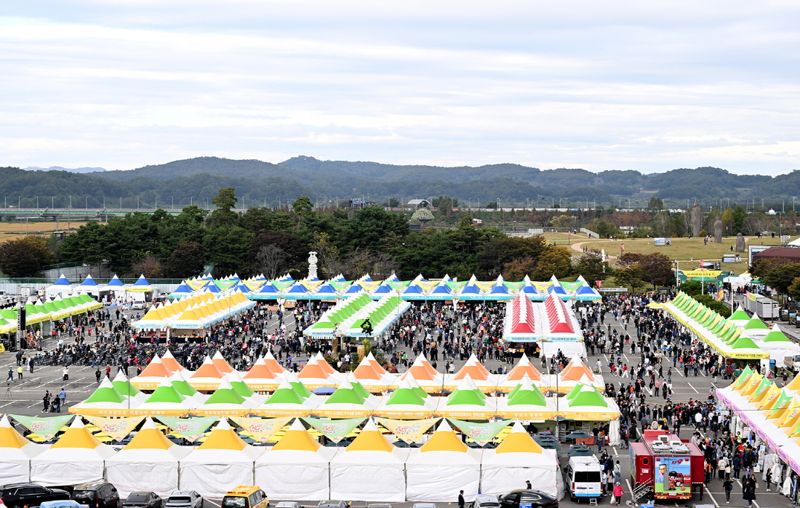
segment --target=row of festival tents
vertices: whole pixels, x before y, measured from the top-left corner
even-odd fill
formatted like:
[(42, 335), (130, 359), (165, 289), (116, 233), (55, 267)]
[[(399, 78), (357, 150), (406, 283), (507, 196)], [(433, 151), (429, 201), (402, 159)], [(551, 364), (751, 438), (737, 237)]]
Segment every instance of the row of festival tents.
[(737, 432), (743, 431), (745, 426), (750, 428), (779, 458), (789, 465), (795, 473), (800, 474), (800, 374), (781, 389), (774, 381), (747, 366), (730, 386), (716, 391), (718, 400), (732, 411), (735, 417), (734, 426)]
[(98, 283), (91, 275), (87, 275), (83, 281), (79, 283), (71, 283), (63, 273), (59, 277), (52, 285), (45, 287), (45, 293), (46, 297), (65, 296), (79, 294), (89, 294), (99, 298), (101, 293), (113, 293), (116, 297), (121, 298), (128, 296), (137, 296), (142, 300), (144, 293), (152, 292), (153, 288), (143, 274), (132, 284), (126, 284), (115, 274), (107, 283)]
[(442, 422), (420, 448), (395, 447), (370, 419), (347, 447), (323, 447), (299, 420), (295, 420), (281, 438), (271, 447), (256, 447), (248, 444), (238, 436), (226, 419), (220, 420), (199, 446), (180, 446), (170, 441), (152, 420), (147, 419), (129, 442), (119, 450), (104, 444), (92, 435), (79, 417), (52, 445), (38, 445), (27, 441), (4, 416), (0, 421), (0, 484), (33, 481), (46, 486), (69, 485), (104, 479), (112, 483), (123, 497), (134, 491), (153, 491), (163, 496), (177, 489), (195, 490), (205, 497), (219, 500), (234, 485), (259, 485), (271, 500), (319, 501), (329, 499), (394, 502), (416, 501), (449, 502), (463, 489), (465, 500), (472, 500), (479, 494), (500, 494), (530, 481), (534, 489), (559, 498), (564, 490), (555, 450), (542, 449), (518, 422), (494, 450), (469, 448), (446, 421)]
[(470, 420), (488, 420), (496, 418), (542, 421), (562, 419), (595, 422), (616, 420), (619, 416), (619, 410), (615, 402), (593, 386), (579, 382), (563, 398), (557, 395), (548, 397), (525, 376), (507, 395), (491, 396), (481, 391), (469, 376), (464, 377), (448, 396), (432, 396), (410, 380), (402, 381), (397, 389), (384, 395), (371, 394), (352, 376), (340, 384), (329, 396), (312, 394), (303, 384), (286, 377), (270, 395), (255, 393), (241, 380), (230, 374), (225, 377), (219, 387), (210, 394), (203, 394), (193, 389), (178, 373), (170, 381), (164, 381), (150, 394), (140, 393), (123, 378), (104, 379), (93, 393), (85, 400), (69, 407), (69, 412), (86, 416), (126, 417), (131, 416), (224, 416), (229, 417), (253, 415), (268, 417), (290, 416), (295, 417), (314, 416), (332, 418), (352, 418), (376, 416), (409, 420), (442, 417)]
[[(58, 297), (51, 299), (35, 300), (25, 304), (25, 325), (32, 325), (52, 321), (59, 321), (74, 316), (82, 314), (101, 308), (103, 306), (86, 293), (72, 296)], [(10, 333), (16, 331), (18, 324), (18, 309), (11, 308), (9, 309), (0, 309), (0, 333)]]
[(554, 294), (550, 294), (544, 302), (533, 302), (521, 293), (511, 301), (506, 304), (503, 339), (510, 342), (536, 342), (540, 341), (561, 342), (577, 342), (583, 339), (581, 328), (571, 308), (563, 301)]
[(507, 374), (492, 374), (473, 354), (455, 374), (438, 372), (422, 354), (418, 355), (408, 370), (401, 374), (389, 373), (370, 353), (363, 358), (352, 373), (337, 372), (320, 353), (311, 357), (296, 375), (283, 368), (269, 351), (255, 362), (247, 372), (237, 372), (218, 351), (213, 357), (207, 357), (196, 371), (186, 370), (168, 350), (163, 357), (154, 356), (140, 374), (131, 380), (132, 386), (139, 390), (154, 391), (165, 382), (182, 381), (193, 390), (208, 392), (218, 389), (228, 375), (228, 381), (240, 381), (253, 392), (273, 392), (285, 381), (302, 385), (308, 391), (331, 391), (347, 380), (357, 382), (370, 393), (382, 393), (400, 388), (403, 382), (412, 383), (426, 393), (439, 393), (454, 391), (460, 382), (468, 377), (482, 393), (510, 393), (526, 376), (540, 390), (547, 393), (566, 393), (579, 384), (589, 385), (602, 392), (605, 386), (603, 377), (595, 373), (579, 356), (573, 356), (566, 366), (558, 374), (542, 374), (524, 354)]
[(178, 301), (170, 301), (152, 306), (141, 318), (133, 323), (134, 327), (140, 330), (151, 330), (184, 329), (195, 330), (208, 328), (220, 322), (242, 313), (255, 306), (255, 302), (248, 299), (240, 292), (228, 291), (216, 294), (208, 292), (199, 293)]
[(314, 278), (295, 280), (288, 275), (269, 281), (262, 275), (242, 280), (236, 274), (219, 280), (208, 275), (184, 281), (168, 296), (172, 299), (182, 299), (198, 292), (219, 292), (229, 289), (241, 292), (254, 300), (319, 300), (332, 301), (364, 294), (377, 301), (391, 294), (408, 301), (501, 301), (510, 300), (520, 293), (535, 301), (543, 301), (552, 293), (564, 300), (595, 301), (601, 298), (600, 294), (580, 276), (575, 282), (559, 281), (554, 275), (549, 281), (533, 282), (527, 275), (521, 282), (507, 282), (500, 276), (492, 281), (478, 281), (474, 275), (466, 281), (459, 281), (446, 275), (442, 279), (429, 280), (420, 275), (409, 281), (401, 281), (395, 274), (384, 280), (373, 280), (369, 274), (350, 282), (340, 275), (325, 281)]
[(775, 325), (770, 329), (757, 315), (749, 316), (741, 306), (727, 319), (683, 292), (679, 292), (672, 301), (659, 306), (692, 331), (719, 353), (728, 358), (751, 360), (772, 358), (782, 363), (784, 357), (800, 354), (800, 345), (794, 343)]

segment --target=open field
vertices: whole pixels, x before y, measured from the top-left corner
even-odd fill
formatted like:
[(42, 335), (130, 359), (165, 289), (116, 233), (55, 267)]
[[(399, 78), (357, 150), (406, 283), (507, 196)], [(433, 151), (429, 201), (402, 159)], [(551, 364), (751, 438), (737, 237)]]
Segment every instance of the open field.
[(55, 231), (74, 231), (86, 223), (77, 221), (69, 222), (55, 222), (49, 221), (47, 222), (0, 222), (0, 243), (21, 237), (30, 235), (41, 236), (47, 236), (51, 234)]
[[(558, 245), (570, 246), (578, 255), (584, 248), (597, 250), (604, 249), (613, 264), (615, 258), (624, 252), (629, 252), (647, 254), (658, 252), (666, 255), (675, 260), (687, 263), (680, 268), (693, 268), (691, 261), (720, 261), (723, 254), (734, 252), (730, 249), (735, 245), (736, 237), (724, 237), (721, 245), (711, 242), (704, 246), (703, 238), (673, 238), (670, 246), (655, 246), (652, 238), (635, 239), (629, 238), (616, 240), (602, 239), (589, 239), (583, 235), (572, 235), (565, 233), (548, 233), (544, 235), (548, 242)], [(767, 237), (745, 237), (745, 251), (742, 255), (742, 261), (738, 263), (726, 263), (721, 265), (722, 269), (740, 273), (747, 270), (747, 245), (780, 245), (780, 239), (776, 236), (775, 238)]]

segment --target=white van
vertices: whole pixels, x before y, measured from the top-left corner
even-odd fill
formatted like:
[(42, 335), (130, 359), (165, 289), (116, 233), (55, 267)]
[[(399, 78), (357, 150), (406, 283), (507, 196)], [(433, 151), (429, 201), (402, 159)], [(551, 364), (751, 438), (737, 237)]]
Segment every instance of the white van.
[(602, 468), (598, 459), (594, 456), (574, 456), (569, 458), (568, 464), (564, 470), (564, 478), (566, 485), (566, 489), (569, 493), (571, 499), (575, 500), (579, 500), (583, 498), (600, 498), (602, 494), (601, 476)]

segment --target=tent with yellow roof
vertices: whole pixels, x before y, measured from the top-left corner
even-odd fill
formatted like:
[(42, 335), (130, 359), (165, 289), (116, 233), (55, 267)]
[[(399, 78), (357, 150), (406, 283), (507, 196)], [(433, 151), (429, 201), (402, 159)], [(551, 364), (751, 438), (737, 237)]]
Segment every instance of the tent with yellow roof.
[(519, 422), (517, 422), (495, 450), (484, 450), (483, 455), (481, 477), (481, 493), (486, 494), (502, 494), (524, 486), (526, 481), (530, 481), (533, 489), (543, 492), (558, 499), (564, 495), (556, 450), (544, 449), (538, 445)]
[(344, 451), (340, 451), (330, 462), (330, 499), (357, 500), (371, 502), (404, 502), (406, 498), (405, 460), (409, 450), (396, 448), (381, 434), (371, 417), (360, 433)]
[(23, 437), (11, 424), (7, 416), (3, 416), (0, 420), (0, 485), (22, 482), (28, 482), (30, 478), (30, 463), (31, 459), (45, 450), (44, 446), (32, 443)]
[(407, 501), (448, 502), (458, 498), (459, 490), (464, 490), (464, 499), (471, 502), (479, 492), (481, 451), (467, 447), (453, 430), (447, 421), (443, 420), (427, 442), (419, 449), (412, 450), (406, 462), (407, 494)]
[(316, 501), (329, 499), (329, 463), (338, 449), (324, 447), (311, 435), (298, 418), (272, 448), (259, 457), (255, 463), (255, 484), (262, 486), (270, 499), (290, 499), (300, 501)]
[(170, 441), (151, 419), (147, 418), (141, 428), (124, 448), (106, 461), (106, 479), (116, 487), (122, 498), (135, 491), (151, 491), (163, 497), (179, 488), (178, 466), (179, 460), (190, 452), (191, 448), (176, 445)]
[(94, 437), (84, 425), (81, 417), (76, 417), (70, 426), (51, 447), (31, 460), (31, 481), (46, 486), (70, 485), (104, 479), (104, 462), (114, 454), (112, 447), (103, 444)]
[(254, 481), (253, 472), (254, 461), (263, 452), (263, 448), (255, 448), (246, 444), (233, 430), (227, 420), (223, 418), (210, 432), (203, 443), (180, 461), (180, 489), (185, 490), (195, 490), (205, 498), (220, 499), (230, 490), (231, 486), (242, 485), (252, 485)]

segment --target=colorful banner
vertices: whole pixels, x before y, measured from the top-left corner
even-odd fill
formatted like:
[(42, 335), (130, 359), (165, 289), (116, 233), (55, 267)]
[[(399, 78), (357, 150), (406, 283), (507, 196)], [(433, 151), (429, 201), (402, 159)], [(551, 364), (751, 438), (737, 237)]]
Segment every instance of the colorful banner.
[(237, 417), (230, 417), (234, 422), (242, 428), (243, 432), (250, 436), (255, 440), (262, 443), (275, 441), (271, 438), (292, 420), (292, 417), (285, 417), (269, 419), (263, 418)]
[(46, 441), (51, 439), (58, 433), (61, 428), (69, 423), (72, 419), (74, 415), (69, 415), (49, 417), (36, 417), (10, 414), (9, 416), (15, 420), (31, 432), (40, 436)]
[(194, 417), (186, 418), (163, 416), (158, 416), (157, 419), (170, 428), (174, 433), (191, 442), (195, 441), (204, 435), (210, 426), (219, 420), (217, 417)]
[(470, 422), (454, 419), (447, 419), (464, 434), (478, 444), (482, 446), (488, 443), (502, 430), (511, 423), (511, 420), (501, 420), (485, 423), (478, 423)]
[(84, 418), (97, 427), (104, 433), (108, 435), (115, 441), (119, 441), (126, 437), (135, 428), (144, 420), (144, 416), (116, 418), (103, 417), (85, 416)]
[(333, 420), (326, 418), (320, 418), (304, 417), (303, 420), (320, 433), (333, 442), (337, 443), (343, 439), (365, 420), (365, 418), (339, 419)]
[(376, 417), (375, 421), (379, 424), (384, 427), (404, 442), (409, 444), (420, 443), (424, 434), (440, 419), (434, 418), (418, 420), (400, 420)]
[(691, 489), (692, 481), (690, 467), (690, 457), (655, 457), (655, 476), (654, 491), (656, 499), (673, 498), (687, 498), (691, 496)]

